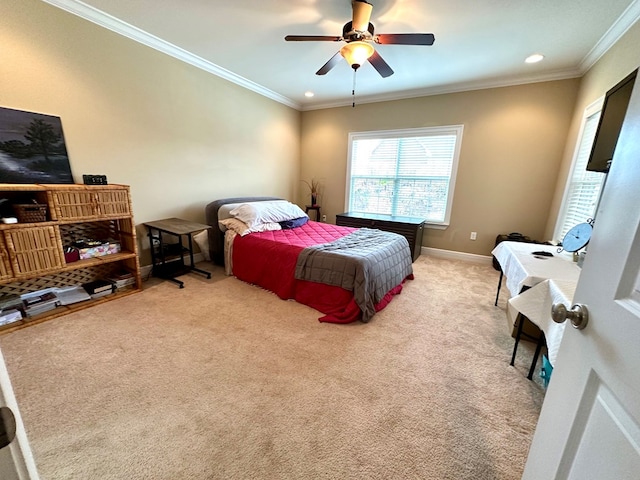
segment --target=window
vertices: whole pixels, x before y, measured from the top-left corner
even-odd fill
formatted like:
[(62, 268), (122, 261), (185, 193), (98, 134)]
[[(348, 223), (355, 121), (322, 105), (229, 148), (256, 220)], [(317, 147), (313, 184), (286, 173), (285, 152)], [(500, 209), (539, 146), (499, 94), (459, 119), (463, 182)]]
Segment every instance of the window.
[(463, 129), (462, 125), (442, 127), (353, 133), (349, 134), (349, 160), (347, 170), (347, 210), (351, 212), (382, 214), (425, 218), (429, 224), (448, 226), (453, 198), (453, 193)]
[(561, 241), (569, 229), (579, 223), (583, 223), (594, 216), (605, 177), (605, 173), (588, 171), (586, 167), (594, 140), (602, 108), (602, 98), (586, 108), (571, 171), (566, 186), (562, 205), (554, 234), (554, 239)]

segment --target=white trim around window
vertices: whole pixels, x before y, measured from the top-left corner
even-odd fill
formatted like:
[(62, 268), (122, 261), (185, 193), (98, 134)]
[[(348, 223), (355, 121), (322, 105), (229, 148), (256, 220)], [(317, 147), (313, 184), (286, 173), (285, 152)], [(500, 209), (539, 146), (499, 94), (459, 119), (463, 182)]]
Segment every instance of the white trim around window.
[(568, 175), (562, 202), (554, 231), (553, 239), (561, 242), (564, 236), (569, 229), (579, 223), (585, 222), (594, 216), (606, 174), (599, 172), (586, 171), (586, 167), (593, 144), (604, 100), (604, 96), (600, 98), (588, 106), (585, 110), (577, 140), (571, 167)]
[(425, 218), (427, 226), (434, 228), (445, 228), (449, 225), (464, 125), (447, 126), (349, 133), (345, 205), (346, 212), (368, 213)]

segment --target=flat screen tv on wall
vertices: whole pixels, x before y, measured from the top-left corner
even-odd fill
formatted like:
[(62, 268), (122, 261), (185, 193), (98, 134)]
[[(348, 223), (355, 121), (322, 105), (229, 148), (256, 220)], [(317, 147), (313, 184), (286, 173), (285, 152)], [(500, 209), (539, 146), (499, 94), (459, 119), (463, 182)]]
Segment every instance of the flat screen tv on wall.
[(599, 122), (594, 142), (586, 169), (590, 171), (604, 172), (608, 172), (612, 161), (619, 134), (622, 126), (636, 77), (637, 69), (621, 81), (606, 93), (601, 116)]
[(0, 107), (0, 183), (37, 183), (48, 184), (73, 183), (73, 179), (63, 133), (60, 117), (8, 108)]

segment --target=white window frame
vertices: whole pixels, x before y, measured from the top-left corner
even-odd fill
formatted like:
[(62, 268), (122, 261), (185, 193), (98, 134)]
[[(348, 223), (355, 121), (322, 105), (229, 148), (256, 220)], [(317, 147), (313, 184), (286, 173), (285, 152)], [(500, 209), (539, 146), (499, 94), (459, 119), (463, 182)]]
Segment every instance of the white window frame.
[(464, 125), (448, 125), (450, 126), (427, 127), (393, 130), (367, 131), (365, 132), (350, 132), (348, 136), (348, 152), (346, 178), (345, 212), (349, 210), (351, 183), (352, 147), (354, 140), (417, 137), (444, 135), (456, 135), (456, 140), (452, 162), (452, 167), (449, 182), (448, 193), (444, 220), (441, 222), (429, 222), (424, 225), (429, 228), (444, 229), (450, 224), (450, 220), (452, 208), (463, 133)]
[[(588, 118), (599, 113), (601, 113), (604, 101), (604, 95), (586, 107), (582, 120), (574, 151), (571, 167), (568, 174), (566, 182), (561, 205), (554, 230), (554, 240), (562, 242), (562, 232), (564, 228), (568, 213), (568, 208), (570, 204), (570, 197), (580, 154), (581, 148), (588, 148), (590, 153), (594, 140), (588, 145), (583, 145), (584, 140), (583, 138)], [(606, 174), (602, 174), (603, 178), (599, 196), (601, 194)], [(585, 217), (584, 221), (589, 220)], [(595, 215), (595, 209), (594, 211), (592, 215)], [(586, 162), (584, 166), (586, 169)]]

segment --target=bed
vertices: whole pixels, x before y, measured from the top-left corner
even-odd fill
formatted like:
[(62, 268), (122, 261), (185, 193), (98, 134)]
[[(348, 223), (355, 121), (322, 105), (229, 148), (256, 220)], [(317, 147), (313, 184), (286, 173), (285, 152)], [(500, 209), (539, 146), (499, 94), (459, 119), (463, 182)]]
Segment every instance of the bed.
[[(406, 239), (401, 235), (369, 229), (357, 229), (312, 221), (300, 208), (277, 197), (237, 197), (217, 200), (208, 204), (205, 209), (206, 223), (211, 227), (208, 233), (209, 255), (214, 263), (225, 266), (226, 272), (245, 282), (254, 284), (273, 292), (283, 299), (293, 299), (323, 313), (319, 321), (335, 323), (367, 322), (401, 292), (405, 281), (413, 278), (411, 251)], [(283, 208), (284, 212), (273, 213), (272, 206)], [(280, 218), (285, 221), (272, 222)]]

